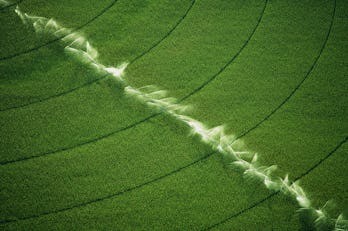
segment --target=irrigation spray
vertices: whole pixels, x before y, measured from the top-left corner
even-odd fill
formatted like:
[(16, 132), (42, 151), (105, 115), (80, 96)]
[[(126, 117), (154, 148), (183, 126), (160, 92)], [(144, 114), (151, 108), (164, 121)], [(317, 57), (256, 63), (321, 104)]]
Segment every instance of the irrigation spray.
[[(186, 115), (185, 111), (190, 107), (180, 104), (177, 99), (171, 97), (167, 97), (167, 92), (154, 86), (146, 86), (139, 88), (135, 88), (127, 84), (123, 77), (127, 64), (126, 62), (117, 67), (107, 67), (98, 62), (98, 52), (89, 42), (84, 36), (77, 32), (72, 32), (72, 30), (61, 26), (53, 19), (29, 15), (21, 11), (18, 7), (14, 10), (26, 25), (32, 25), (37, 33), (53, 35), (57, 38), (61, 38), (65, 51), (85, 64), (99, 72), (111, 75), (118, 82), (122, 84), (125, 94), (135, 98), (153, 109), (173, 117), (188, 126), (192, 134), (200, 137), (201, 141), (207, 144), (215, 151), (230, 159), (230, 166), (241, 170), (246, 178), (260, 181), (268, 189), (275, 192), (279, 191), (295, 199), (300, 207), (299, 211), (304, 211), (311, 215), (314, 221), (315, 227), (319, 230), (330, 228), (337, 231), (348, 230), (348, 222), (341, 213), (337, 218), (332, 218), (329, 214), (326, 208), (331, 203), (327, 203), (321, 208), (314, 208), (303, 188), (299, 185), (298, 181), (294, 182), (289, 179), (288, 174), (284, 178), (275, 176), (277, 165), (267, 166), (262, 166), (258, 160), (258, 155), (247, 151), (243, 151), (234, 136), (226, 134), (223, 126), (208, 128), (205, 124)], [(6, 1), (0, 0), (2, 2)]]

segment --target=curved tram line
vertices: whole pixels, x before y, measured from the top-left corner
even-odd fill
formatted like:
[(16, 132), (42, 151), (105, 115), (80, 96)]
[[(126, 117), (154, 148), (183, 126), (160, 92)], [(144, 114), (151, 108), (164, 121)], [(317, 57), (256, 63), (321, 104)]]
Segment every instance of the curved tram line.
[[(63, 41), (68, 44), (65, 48), (66, 51), (77, 57), (83, 62), (98, 70), (107, 72), (114, 76), (116, 81), (124, 85), (125, 94), (136, 98), (148, 106), (164, 112), (168, 115), (174, 118), (190, 127), (192, 133), (200, 137), (201, 141), (211, 146), (212, 149), (221, 154), (232, 158), (231, 165), (242, 170), (244, 175), (254, 178), (263, 183), (266, 188), (272, 191), (279, 191), (295, 199), (301, 208), (312, 212), (315, 217), (315, 223), (317, 226), (324, 225), (331, 225), (334, 220), (334, 228), (340, 228), (345, 222), (342, 215), (335, 219), (331, 218), (324, 210), (323, 208), (317, 209), (313, 207), (311, 202), (302, 188), (297, 182), (291, 182), (286, 174), (284, 178), (272, 176), (277, 166), (260, 166), (256, 153), (250, 162), (245, 159), (245, 154), (249, 154), (249, 152), (236, 150), (234, 146), (235, 140), (232, 136), (226, 135), (222, 126), (211, 128), (207, 128), (203, 123), (183, 114), (185, 107), (177, 103), (175, 99), (166, 97), (165, 93), (151, 86), (147, 86), (137, 89), (127, 85), (121, 76), (125, 66), (119, 68), (111, 67), (106, 67), (96, 60), (98, 55), (97, 51), (93, 48), (85, 38), (76, 33), (71, 33), (71, 31), (58, 25), (54, 20), (45, 18), (27, 15), (16, 9), (16, 13), (20, 16), (24, 23), (32, 23), (36, 31), (42, 31), (52, 33), (57, 36), (64, 34)], [(316, 62), (324, 49), (331, 30), (332, 22), (325, 42), (320, 53), (307, 75), (313, 70)], [(304, 174), (305, 175), (329, 157), (326, 157)], [(336, 5), (335, 1), (332, 19), (334, 18)], [(341, 145), (348, 139), (346, 138)]]
[[(81, 85), (63, 92), (40, 99), (39, 100), (30, 102), (26, 104), (23, 104), (9, 107), (0, 109), (0, 112), (5, 111), (16, 109), (36, 104), (47, 101), (51, 99), (65, 95), (75, 91), (81, 88), (91, 85), (104, 79), (110, 75), (108, 74), (107, 74), (100, 77), (85, 83)], [(136, 61), (149, 53), (166, 39), (167, 39), (174, 30), (182, 23), (193, 7), (195, 3), (195, 0), (192, 0), (190, 5), (186, 11), (185, 12), (185, 13), (169, 31), (159, 40), (151, 46), (146, 50), (134, 58), (129, 62), (129, 65), (131, 65), (136, 62)], [(58, 39), (54, 39), (53, 42), (60, 40)], [(84, 26), (80, 26), (79, 29), (80, 29)], [(111, 8), (110, 6), (108, 9)], [(78, 30), (77, 28), (75, 31)]]
[[(59, 37), (54, 39), (40, 45), (26, 50), (21, 52), (15, 53), (8, 56), (2, 57), (0, 57), (0, 61), (9, 59), (22, 55), (35, 51), (39, 50), (41, 48), (51, 44), (58, 41), (62, 39), (64, 37)], [(81, 29), (94, 21), (105, 13), (115, 5), (118, 0), (113, 0), (112, 2), (99, 13), (84, 23), (74, 29), (74, 31), (77, 31)], [(15, 5), (17, 5), (16, 3)]]
[[(96, 138), (85, 141), (78, 144), (73, 145), (53, 150), (47, 151), (43, 153), (33, 155), (12, 160), (2, 161), (0, 163), (2, 165), (19, 162), (20, 161), (28, 160), (36, 158), (50, 155), (69, 150), (88, 144), (93, 143), (111, 136), (123, 131), (133, 128), (144, 122), (145, 122), (161, 114), (162, 114), (161, 112), (155, 113), (136, 122), (119, 129), (103, 135)], [(257, 23), (253, 29), (251, 33), (238, 52), (224, 66), (206, 82), (204, 83), (198, 88), (194, 90), (194, 94), (193, 91), (178, 101), (179, 103), (183, 101), (196, 93), (209, 83), (211, 82), (219, 75), (230, 65), (232, 64), (234, 60), (238, 57), (247, 45), (253, 36), (261, 22), (267, 5), (267, 0), (266, 0)], [(95, 80), (92, 82), (96, 82), (100, 80)], [(87, 83), (85, 86), (89, 84)]]

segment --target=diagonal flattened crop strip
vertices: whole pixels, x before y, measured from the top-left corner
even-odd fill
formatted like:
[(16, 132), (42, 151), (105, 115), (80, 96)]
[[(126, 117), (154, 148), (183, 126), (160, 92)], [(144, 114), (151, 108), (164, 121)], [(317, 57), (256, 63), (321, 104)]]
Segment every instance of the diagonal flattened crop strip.
[[(81, 85), (63, 92), (53, 95), (34, 101), (24, 104), (9, 107), (0, 109), (0, 112), (5, 111), (16, 109), (40, 103), (58, 97), (71, 93), (77, 90), (93, 84), (102, 80), (109, 76), (108, 74), (107, 74), (100, 77), (85, 83)], [(160, 44), (170, 36), (184, 20), (189, 13), (193, 7), (196, 1), (192, 0), (190, 5), (187, 9), (184, 14), (176, 23), (161, 39), (156, 42), (146, 50), (134, 58), (129, 62), (129, 65), (131, 65), (136, 62), (136, 61), (149, 53)], [(80, 25), (80, 29), (82, 28)]]
[[(234, 218), (235, 218), (253, 209), (262, 204), (268, 200), (279, 194), (282, 191), (275, 191), (270, 194), (262, 199), (254, 203), (248, 207), (230, 215), (224, 219), (217, 222), (202, 230), (210, 230), (219, 226)], [(310, 173), (316, 168), (319, 166), (330, 157), (343, 145), (348, 141), (348, 136), (336, 145), (336, 147), (325, 156), (312, 166), (305, 172), (303, 173), (299, 176), (295, 178), (294, 182), (298, 181)]]
[[(26, 50), (21, 52), (15, 53), (5, 57), (0, 57), (0, 61), (9, 59), (22, 55), (35, 51), (39, 50), (41, 48), (56, 42), (62, 39), (62, 37), (58, 37), (40, 45)], [(105, 13), (115, 5), (118, 0), (113, 0), (111, 3), (100, 12), (96, 15), (84, 23), (74, 29), (74, 31), (77, 31), (81, 29), (94, 21)]]
[[(96, 138), (85, 141), (78, 144), (73, 145), (53, 150), (47, 151), (43, 153), (33, 155), (12, 160), (0, 161), (0, 164), (3, 165), (36, 158), (54, 154), (64, 151), (70, 150), (87, 144), (93, 143), (121, 132), (135, 127), (142, 123), (150, 120), (150, 119), (162, 114), (160, 111), (159, 113), (155, 113), (136, 122), (127, 126), (111, 132), (103, 135)], [(237, 53), (230, 59), (226, 65), (222, 68), (207, 81), (198, 88), (193, 91), (198, 92), (198, 89), (201, 89), (216, 78), (220, 74), (230, 65), (232, 64), (234, 60), (238, 57), (247, 45), (255, 33), (261, 22), (267, 5), (268, 0), (266, 0), (257, 22), (255, 26), (247, 39)], [(178, 101), (181, 102), (188, 98), (188, 97), (193, 95), (192, 92)], [(96, 80), (92, 82), (100, 81)]]
[[(305, 81), (310, 75), (317, 63), (322, 53), (325, 48), (332, 30), (336, 6), (336, 1), (334, 1), (334, 6), (331, 20), (328, 32), (326, 36), (322, 46), (318, 54), (310, 68), (307, 72), (305, 76), (297, 85), (285, 99), (275, 108), (261, 120), (249, 129), (238, 136), (237, 139), (241, 138), (245, 136), (257, 128), (266, 121), (274, 114), (285, 104), (286, 104), (302, 85)], [(125, 127), (90, 140), (79, 143), (79, 144), (66, 147), (30, 156), (24, 157), (19, 158), (14, 160), (1, 161), (0, 164), (3, 165), (17, 162), (31, 159), (49, 155), (72, 149), (88, 144), (96, 142), (100, 140), (111, 136), (123, 131), (130, 129), (159, 115), (163, 113), (155, 113), (134, 123)], [(258, 23), (246, 42), (243, 45), (241, 49), (237, 54), (240, 54), (250, 40), (252, 36), (255, 32), (257, 27), (261, 21), (263, 15), (266, 7), (266, 4), (263, 9), (262, 13), (259, 19)], [(195, 89), (195, 93), (196, 92), (206, 86), (208, 82), (210, 82), (218, 76), (214, 75), (211, 79), (202, 84), (199, 88)], [(183, 97), (179, 102), (183, 101), (194, 94), (189, 93), (189, 94)], [(226, 65), (219, 72), (220, 75), (228, 65)], [(239, 55), (235, 55), (232, 59), (235, 60)], [(231, 64), (232, 62), (228, 62)]]
[[(312, 72), (325, 48), (330, 36), (333, 26), (336, 9), (336, 0), (333, 0), (334, 4), (333, 8), (331, 21), (327, 35), (326, 35), (324, 43), (320, 50), (318, 55), (303, 79), (299, 83), (289, 95), (289, 96), (285, 98), (283, 102), (277, 106), (274, 110), (252, 127), (237, 137), (236, 139), (239, 139), (245, 136), (249, 133), (257, 128), (266, 121), (274, 114), (285, 104), (286, 104), (295, 93), (302, 85)], [(226, 222), (231, 219), (236, 217), (256, 207), (271, 198), (280, 193), (280, 191), (276, 191), (248, 207), (238, 212), (233, 214), (226, 218), (220, 221), (213, 224), (205, 229), (203, 230), (209, 230), (218, 226)], [(345, 143), (348, 141), (348, 137), (344, 137), (346, 138), (338, 144), (331, 152), (315, 164), (304, 173), (295, 179), (294, 182), (298, 181), (303, 177), (307, 175), (316, 168), (333, 154)]]
[[(34, 215), (22, 217), (17, 217), (16, 220), (1, 220), (0, 224), (12, 223), (14, 222), (32, 219), (39, 218), (45, 216), (52, 215), (79, 208), (87, 206), (95, 203), (104, 201), (115, 197), (120, 196), (128, 192), (139, 189), (173, 175), (178, 173), (190, 167), (200, 163), (208, 158), (218, 152), (212, 152), (205, 155), (199, 159), (195, 161), (176, 169), (161, 176), (148, 181), (143, 183), (108, 195), (85, 202), (71, 206), (60, 209), (55, 210)], [(208, 230), (212, 228), (216, 227), (224, 223), (233, 218), (237, 217), (261, 204), (276, 195), (280, 193), (280, 190), (272, 193), (266, 197), (254, 203), (250, 206), (240, 211), (229, 216), (223, 220), (213, 224), (203, 230)], [(323, 158), (305, 172), (295, 179), (294, 183), (299, 180), (303, 177), (307, 175), (336, 152), (348, 139), (347, 137), (342, 141), (330, 152)]]
[(223, 125), (212, 128), (207, 128), (203, 123), (181, 113), (186, 107), (177, 103), (175, 98), (167, 98), (164, 90), (157, 90), (152, 86), (147, 86), (137, 89), (127, 84), (121, 76), (126, 65), (119, 68), (111, 67), (107, 67), (97, 61), (98, 54), (97, 50), (92, 47), (86, 39), (77, 33), (71, 33), (70, 30), (60, 26), (57, 22), (52, 19), (27, 15), (16, 8), (16, 12), (24, 23), (32, 23), (37, 32), (45, 32), (52, 33), (57, 36), (66, 34), (62, 41), (69, 44), (64, 49), (69, 53), (77, 57), (83, 62), (97, 70), (107, 72), (113, 75), (116, 81), (122, 84), (124, 89), (125, 94), (136, 98), (148, 106), (157, 110), (163, 111), (168, 115), (174, 118), (190, 127), (192, 133), (200, 137), (201, 141), (211, 146), (211, 148), (220, 154), (231, 157), (231, 165), (239, 168), (243, 171), (243, 175), (247, 177), (256, 179), (262, 182), (266, 188), (272, 191), (280, 191), (296, 200), (301, 209), (311, 212), (315, 218), (315, 225), (318, 227), (329, 225), (338, 229), (345, 226), (348, 221), (344, 220), (343, 215), (339, 215), (337, 219), (331, 218), (329, 214), (324, 210), (324, 207), (317, 209), (314, 207), (301, 186), (296, 182), (291, 182), (286, 174), (284, 178), (272, 176), (277, 166), (259, 166), (256, 153), (250, 161), (246, 159), (249, 152), (235, 150), (233, 136), (225, 134)]

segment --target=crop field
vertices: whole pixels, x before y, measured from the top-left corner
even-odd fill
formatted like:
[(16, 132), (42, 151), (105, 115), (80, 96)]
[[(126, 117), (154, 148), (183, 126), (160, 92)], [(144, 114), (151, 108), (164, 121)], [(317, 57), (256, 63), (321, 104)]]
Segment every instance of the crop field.
[(348, 71), (348, 0), (58, 0), (0, 0), (0, 206), (0, 230), (338, 230), (348, 230)]

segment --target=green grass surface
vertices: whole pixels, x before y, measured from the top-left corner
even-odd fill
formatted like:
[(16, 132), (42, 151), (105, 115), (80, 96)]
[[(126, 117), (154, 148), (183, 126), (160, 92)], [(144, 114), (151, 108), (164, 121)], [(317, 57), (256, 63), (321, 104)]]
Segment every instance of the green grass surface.
[[(296, 202), (282, 194), (272, 194), (259, 183), (244, 179), (241, 172), (230, 168), (222, 158), (196, 137), (189, 136), (189, 129), (165, 114), (158, 114), (137, 101), (126, 96), (111, 77), (96, 73), (64, 53), (63, 46), (52, 37), (36, 35), (30, 27), (24, 26), (11, 7), (1, 11), (0, 62), (0, 125), (1, 129), (0, 170), (0, 230), (201, 230), (205, 229), (228, 230), (308, 230), (298, 212)], [(332, 198), (336, 204), (335, 215), (342, 211), (348, 217), (348, 180), (346, 172), (348, 145), (341, 142), (347, 137), (348, 125), (347, 75), (348, 71), (348, 4), (345, 0), (243, 1), (206, 0), (164, 1), (119, 0), (115, 1), (57, 1), (25, 0), (19, 4), (22, 10), (31, 14), (54, 18), (67, 27), (76, 28), (84, 34), (99, 51), (101, 63), (116, 66), (128, 60), (125, 78), (131, 86), (157, 85), (193, 108), (188, 114), (211, 126), (226, 124), (228, 132), (242, 138), (247, 150), (258, 152), (263, 165), (277, 164), (279, 177), (289, 173), (292, 179), (301, 179), (301, 184), (317, 208)]]

